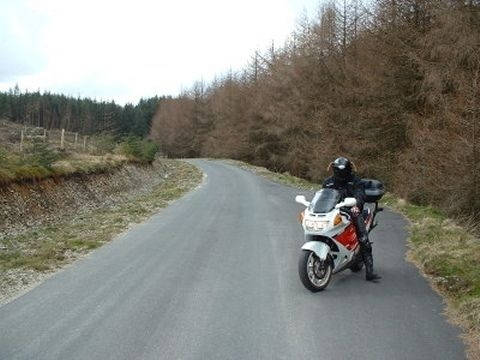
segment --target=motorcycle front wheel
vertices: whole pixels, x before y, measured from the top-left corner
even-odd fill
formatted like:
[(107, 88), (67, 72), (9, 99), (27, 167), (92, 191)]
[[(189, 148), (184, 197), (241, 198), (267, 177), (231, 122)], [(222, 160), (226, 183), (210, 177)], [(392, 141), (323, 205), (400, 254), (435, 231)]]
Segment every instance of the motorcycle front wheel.
[(305, 287), (312, 292), (316, 292), (324, 290), (328, 285), (332, 276), (332, 263), (329, 257), (324, 261), (320, 260), (314, 252), (305, 249), (301, 254), (299, 260), (299, 275), (302, 282)]

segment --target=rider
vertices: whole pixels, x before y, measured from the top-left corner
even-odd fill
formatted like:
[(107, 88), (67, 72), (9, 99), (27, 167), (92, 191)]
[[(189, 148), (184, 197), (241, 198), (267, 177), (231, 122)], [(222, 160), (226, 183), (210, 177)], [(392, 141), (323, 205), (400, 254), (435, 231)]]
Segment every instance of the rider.
[(323, 184), (323, 188), (330, 188), (335, 189), (341, 192), (343, 198), (348, 197), (354, 197), (357, 201), (357, 205), (351, 209), (350, 213), (355, 225), (360, 244), (360, 249), (366, 270), (366, 281), (374, 281), (380, 279), (380, 276), (373, 272), (373, 266), (372, 247), (368, 237), (368, 233), (366, 229), (365, 222), (363, 215), (363, 210), (365, 195), (364, 186), (360, 179), (352, 173), (352, 164), (346, 157), (339, 157), (329, 165), (333, 168), (333, 175), (325, 180)]

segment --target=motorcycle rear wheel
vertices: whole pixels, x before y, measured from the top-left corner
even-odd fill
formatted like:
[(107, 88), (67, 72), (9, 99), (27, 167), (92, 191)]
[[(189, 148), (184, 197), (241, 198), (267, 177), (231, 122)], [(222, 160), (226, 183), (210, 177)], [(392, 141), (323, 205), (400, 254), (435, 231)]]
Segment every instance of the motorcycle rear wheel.
[(328, 285), (331, 279), (333, 270), (331, 258), (329, 257), (324, 261), (320, 260), (314, 252), (305, 249), (301, 254), (299, 260), (299, 274), (301, 281), (306, 288), (312, 292), (318, 292), (324, 290)]

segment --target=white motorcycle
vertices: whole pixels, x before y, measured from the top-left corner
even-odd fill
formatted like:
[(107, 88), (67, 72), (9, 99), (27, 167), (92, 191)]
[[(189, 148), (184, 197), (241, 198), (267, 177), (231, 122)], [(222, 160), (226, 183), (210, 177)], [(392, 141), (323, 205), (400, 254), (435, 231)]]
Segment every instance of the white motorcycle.
[[(299, 261), (299, 276), (304, 286), (312, 292), (317, 292), (326, 288), (331, 281), (332, 275), (346, 269), (357, 272), (363, 268), (363, 261), (360, 251), (360, 246), (357, 236), (356, 230), (349, 211), (357, 204), (356, 198), (346, 198), (341, 201), (341, 195), (337, 190), (324, 188), (317, 192), (311, 202), (306, 201), (305, 196), (297, 195), (295, 201), (307, 207), (300, 215), (300, 219), (304, 233), (305, 239)], [(378, 202), (384, 193), (383, 184), (375, 180), (364, 180), (366, 186), (367, 202), (363, 215), (368, 233), (376, 226), (375, 219), (377, 213), (382, 210), (378, 206)]]

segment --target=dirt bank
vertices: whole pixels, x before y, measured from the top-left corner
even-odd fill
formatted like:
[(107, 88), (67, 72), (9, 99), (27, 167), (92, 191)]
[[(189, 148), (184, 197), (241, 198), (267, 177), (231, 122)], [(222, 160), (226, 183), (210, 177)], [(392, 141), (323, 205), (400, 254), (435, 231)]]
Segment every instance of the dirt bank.
[(16, 183), (0, 189), (0, 237), (0, 304), (8, 302), (27, 291), (59, 269), (111, 240), (117, 235), (128, 229), (134, 223), (140, 223), (200, 183), (203, 173), (192, 165), (182, 161), (162, 159), (147, 167), (141, 166), (129, 165), (100, 174), (83, 175), (44, 180), (37, 183)]
[(0, 242), (5, 236), (19, 233), (37, 226), (48, 224), (101, 207), (114, 205), (127, 199), (149, 191), (167, 176), (167, 169), (164, 163), (156, 160), (151, 166), (142, 166), (130, 164), (99, 174), (80, 174), (67, 177), (51, 178), (35, 182), (14, 183), (0, 188)]

